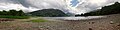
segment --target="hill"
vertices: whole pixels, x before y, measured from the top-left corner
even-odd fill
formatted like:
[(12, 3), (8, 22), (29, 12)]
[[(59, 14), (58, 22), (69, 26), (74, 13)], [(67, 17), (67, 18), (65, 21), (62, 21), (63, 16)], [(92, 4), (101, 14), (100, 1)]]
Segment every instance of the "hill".
[(96, 11), (89, 12), (81, 15), (79, 16), (92, 16), (105, 15), (116, 14), (120, 13), (120, 3), (118, 2), (117, 2), (114, 4), (109, 6), (105, 6), (101, 8), (103, 9), (99, 9)]
[(44, 9), (40, 10), (28, 13), (31, 14), (32, 16), (36, 16), (47, 17), (58, 17), (67, 16), (67, 14), (66, 14), (60, 10), (58, 9)]

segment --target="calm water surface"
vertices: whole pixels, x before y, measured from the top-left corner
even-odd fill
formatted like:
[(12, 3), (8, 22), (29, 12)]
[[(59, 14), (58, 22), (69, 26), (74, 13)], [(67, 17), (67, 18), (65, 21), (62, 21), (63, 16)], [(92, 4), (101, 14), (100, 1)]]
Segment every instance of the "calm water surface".
[(41, 17), (41, 18), (54, 20), (80, 20), (89, 19), (98, 18), (102, 18), (106, 16), (89, 16), (87, 17)]

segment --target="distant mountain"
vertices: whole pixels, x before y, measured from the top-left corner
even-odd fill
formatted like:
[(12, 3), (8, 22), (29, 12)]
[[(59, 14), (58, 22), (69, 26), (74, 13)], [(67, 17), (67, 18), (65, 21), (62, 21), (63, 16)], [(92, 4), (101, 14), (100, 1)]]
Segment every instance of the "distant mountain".
[(89, 12), (81, 15), (79, 16), (94, 16), (103, 15), (116, 14), (120, 13), (120, 3), (118, 2), (115, 3), (115, 4), (108, 6), (102, 7), (102, 9), (99, 9), (96, 11)]
[(60, 10), (58, 9), (44, 9), (40, 10), (28, 13), (31, 14), (32, 16), (36, 16), (47, 17), (58, 17), (67, 16), (67, 14), (66, 14)]

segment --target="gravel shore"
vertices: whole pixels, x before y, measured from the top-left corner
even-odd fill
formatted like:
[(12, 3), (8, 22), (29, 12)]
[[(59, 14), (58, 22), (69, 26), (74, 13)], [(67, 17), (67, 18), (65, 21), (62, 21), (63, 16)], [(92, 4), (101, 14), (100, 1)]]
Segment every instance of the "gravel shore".
[(70, 20), (66, 21), (68, 20), (64, 21), (66, 20), (60, 21), (53, 21), (43, 22), (35, 23), (31, 22), (17, 21), (3, 22), (0, 23), (0, 30), (120, 30), (120, 14), (116, 14), (112, 15), (107, 15), (107, 17), (105, 18), (94, 19), (84, 20), (78, 20), (74, 21)]

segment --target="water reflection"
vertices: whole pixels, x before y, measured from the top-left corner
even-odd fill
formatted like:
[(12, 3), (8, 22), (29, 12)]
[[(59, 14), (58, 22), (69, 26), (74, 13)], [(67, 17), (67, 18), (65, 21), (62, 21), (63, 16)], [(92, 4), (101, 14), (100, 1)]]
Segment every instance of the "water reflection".
[(102, 18), (106, 16), (89, 16), (87, 17), (43, 17), (41, 18), (47, 19), (58, 20), (80, 20), (91, 19), (98, 18)]

